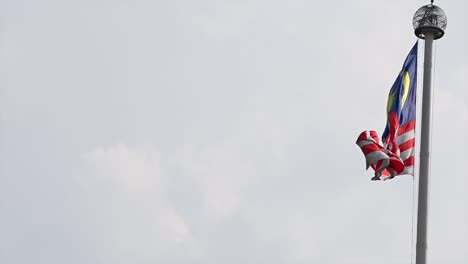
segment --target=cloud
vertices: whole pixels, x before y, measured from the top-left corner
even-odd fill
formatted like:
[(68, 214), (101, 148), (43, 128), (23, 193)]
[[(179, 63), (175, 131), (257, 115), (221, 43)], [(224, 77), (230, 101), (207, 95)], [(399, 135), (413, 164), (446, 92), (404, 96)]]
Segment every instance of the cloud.
[[(413, 189), (412, 178), (404, 177), (383, 183), (371, 183), (366, 176), (345, 175), (363, 169), (359, 150), (351, 143), (343, 148), (346, 140), (338, 138), (327, 143), (317, 140), (318, 135), (339, 135), (339, 122), (331, 122), (322, 128), (303, 121), (316, 109), (301, 103), (276, 107), (285, 99), (272, 94), (251, 101), (250, 109), (234, 122), (241, 122), (229, 131), (212, 138), (209, 143), (197, 145), (189, 139), (183, 148), (163, 153), (153, 146), (141, 148), (122, 144), (99, 147), (82, 155), (86, 170), (83, 184), (105, 208), (97, 215), (93, 225), (103, 226), (102, 220), (115, 221), (101, 214), (116, 215), (118, 231), (97, 232), (111, 245), (105, 250), (118, 249), (124, 260), (139, 253), (149, 261), (157, 259), (176, 260), (168, 252), (183, 249), (190, 253), (184, 256), (185, 261), (203, 260), (207, 262), (236, 255), (237, 241), (229, 241), (237, 236), (248, 241), (243, 257), (272, 258), (278, 263), (304, 263), (309, 261), (324, 263), (373, 263), (377, 261), (390, 264), (407, 261), (412, 257), (411, 244), (413, 230), (412, 202)], [(449, 160), (461, 165), (466, 158), (463, 147), (468, 143), (463, 138), (443, 144), (447, 128), (453, 131), (468, 131), (467, 113), (464, 100), (446, 92), (438, 92), (434, 117), (435, 121), (432, 196), (430, 230), (431, 259), (443, 259), (445, 252), (450, 252), (454, 264), (466, 258), (462, 250), (467, 244), (463, 223), (467, 220), (466, 211), (462, 211), (466, 199), (463, 186), (468, 185), (463, 176), (463, 167), (443, 165)], [(128, 237), (142, 241), (140, 250), (128, 250)], [(347, 156), (336, 154), (349, 151), (355, 154), (357, 164), (339, 160)], [(147, 253), (146, 245), (164, 245), (158, 256)], [(135, 211), (144, 221), (124, 214)], [(453, 227), (445, 226), (445, 217), (450, 217)], [(335, 166), (337, 161), (349, 167), (345, 170)], [(139, 230), (155, 230), (147, 235), (140, 235)], [(452, 175), (458, 179), (449, 181), (441, 175)], [(449, 245), (441, 241), (456, 241), (457, 246)], [(119, 197), (112, 201), (107, 200), (107, 195)], [(455, 112), (458, 119), (450, 118)]]
[(103, 263), (128, 263), (134, 261), (138, 263), (148, 263), (158, 259), (163, 260), (171, 250), (183, 250), (186, 255), (195, 254), (191, 246), (193, 239), (190, 229), (184, 218), (170, 202), (167, 191), (167, 174), (161, 164), (159, 153), (126, 146), (125, 144), (118, 144), (105, 147), (99, 147), (82, 155), (84, 169), (80, 174), (78, 180), (82, 185), (86, 195), (87, 207), (83, 213), (85, 217), (82, 228), (90, 235), (94, 236), (96, 245), (103, 257)]

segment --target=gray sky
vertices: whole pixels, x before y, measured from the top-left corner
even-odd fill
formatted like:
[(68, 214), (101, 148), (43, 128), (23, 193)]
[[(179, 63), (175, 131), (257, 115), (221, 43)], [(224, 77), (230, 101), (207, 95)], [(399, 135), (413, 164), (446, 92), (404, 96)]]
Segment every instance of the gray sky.
[[(62, 1), (2, 0), (0, 8), (0, 264), (45, 263), (49, 264), (74, 263), (118, 264), (122, 263), (253, 263), (392, 264), (411, 263), (413, 179), (402, 177), (383, 183), (370, 182), (372, 172), (365, 172), (364, 156), (354, 142), (361, 131), (369, 129), (381, 132), (385, 124), (386, 96), (415, 40), (411, 22), (414, 12), (429, 1), (379, 0), (330, 1), (202, 0), (196, 1), (102, 0)], [(436, 1), (447, 13), (449, 22), (445, 37), (437, 42), (429, 242), (430, 263), (466, 264), (468, 260), (468, 180), (466, 169), (468, 141), (468, 37), (466, 33), (468, 1)]]

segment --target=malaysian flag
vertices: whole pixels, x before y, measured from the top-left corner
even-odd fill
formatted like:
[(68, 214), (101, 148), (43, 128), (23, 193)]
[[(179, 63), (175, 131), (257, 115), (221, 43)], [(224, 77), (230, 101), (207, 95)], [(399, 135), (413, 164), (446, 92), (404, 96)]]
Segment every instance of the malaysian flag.
[(414, 175), (415, 130), (416, 118), (417, 56), (417, 49), (418, 43), (416, 43), (409, 53), (397, 78), (390, 91), (387, 106), (387, 123), (381, 140), (375, 131), (365, 131), (360, 134), (356, 143), (361, 149), (365, 155), (367, 168), (371, 167), (376, 171), (372, 180), (383, 180), (392, 178), (398, 175)]

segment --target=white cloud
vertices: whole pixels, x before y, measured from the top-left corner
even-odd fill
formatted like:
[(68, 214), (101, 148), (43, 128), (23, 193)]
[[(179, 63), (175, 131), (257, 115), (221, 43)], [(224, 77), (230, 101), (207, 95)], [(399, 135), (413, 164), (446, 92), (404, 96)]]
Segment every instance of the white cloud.
[[(343, 170), (336, 170), (341, 174), (332, 176), (326, 173), (327, 169), (334, 170), (332, 162), (337, 162), (336, 155), (326, 156), (319, 152), (305, 158), (301, 157), (301, 152), (295, 153), (297, 142), (304, 145), (298, 149), (311, 147), (324, 148), (315, 138), (308, 138), (307, 134), (333, 133), (338, 137), (340, 122), (331, 122), (325, 127), (316, 127), (304, 121), (313, 110), (302, 103), (277, 107), (283, 99), (272, 95), (254, 102), (250, 107), (253, 114), (247, 114), (239, 119), (242, 123), (228, 132), (213, 139), (207, 144), (200, 146), (185, 145), (183, 149), (168, 153), (164, 159), (152, 148), (136, 148), (121, 144), (97, 148), (82, 156), (92, 173), (85, 178), (86, 184), (96, 192), (111, 184), (121, 198), (112, 206), (117, 207), (130, 201), (137, 207), (142, 218), (153, 219), (148, 222), (140, 222), (133, 218), (119, 216), (125, 221), (119, 223), (119, 228), (132, 227), (134, 223), (155, 230), (154, 237), (150, 236), (145, 241), (151, 244), (181, 243), (192, 252), (188, 259), (208, 259), (218, 253), (209, 250), (215, 246), (217, 240), (210, 233), (236, 219), (246, 225), (251, 232), (257, 254), (265, 256), (269, 254), (276, 256), (279, 262), (300, 263), (311, 261), (323, 263), (374, 263), (378, 261), (390, 264), (406, 261), (411, 258), (412, 182), (409, 177), (382, 183), (373, 183), (363, 176), (350, 183), (340, 177), (351, 177), (343, 174)], [(465, 259), (462, 249), (467, 245), (462, 226), (467, 219), (466, 211), (454, 211), (465, 203), (464, 188), (468, 183), (463, 177), (454, 182), (437, 175), (446, 174), (459, 176), (463, 174), (463, 166), (445, 167), (446, 155), (453, 154), (452, 161), (461, 164), (466, 156), (464, 149), (455, 146), (466, 146), (466, 140), (462, 139), (444, 144), (445, 127), (459, 132), (468, 131), (467, 122), (468, 115), (462, 98), (457, 98), (449, 93), (437, 93), (434, 139), (433, 186), (436, 201), (433, 197), (431, 225), (433, 244), (430, 255), (434, 260), (444, 258), (444, 252), (450, 251), (454, 262)], [(305, 167), (308, 177), (301, 179), (304, 190), (295, 188), (297, 159), (313, 164)], [(175, 207), (170, 198), (179, 195), (194, 197), (195, 201)], [(191, 188), (183, 195), (179, 190), (169, 188), (171, 180), (175, 184), (186, 181), (190, 182)], [(343, 140), (337, 138), (334, 142), (328, 142), (326, 146), (332, 153), (338, 153), (343, 147)], [(116, 248), (126, 247), (122, 237), (137, 236), (131, 230), (112, 237), (121, 243)], [(458, 232), (444, 232), (452, 229), (444, 224), (445, 215), (450, 218)], [(321, 190), (319, 185), (331, 181), (334, 187)], [(456, 241), (458, 246), (448, 245), (441, 241)], [(319, 173), (312, 171), (320, 167), (319, 163), (325, 164)], [(439, 197), (439, 193), (450, 193), (449, 197)], [(327, 116), (333, 118), (341, 113), (331, 113)], [(450, 117), (457, 112), (458, 122)], [(363, 168), (362, 163), (349, 168)], [(359, 156), (360, 152), (356, 147), (355, 155)]]
[(124, 144), (117, 144), (107, 147), (99, 147), (89, 152), (83, 154), (84, 169), (80, 173), (78, 180), (82, 185), (86, 193), (88, 203), (84, 213), (87, 218), (84, 230), (93, 233), (96, 238), (97, 247), (101, 249), (104, 256), (104, 262), (123, 263), (134, 260), (140, 263), (157, 260), (162, 260), (168, 257), (166, 252), (173, 250), (184, 250), (184, 255), (197, 254), (194, 245), (190, 229), (184, 218), (171, 203), (167, 191), (167, 174), (161, 164), (159, 153), (145, 149), (131, 148)]
[(197, 153), (185, 164), (181, 164), (184, 168), (184, 173), (194, 178), (200, 190), (200, 194), (203, 200), (203, 209), (208, 213), (210, 217), (229, 217), (238, 212), (240, 208), (241, 198), (247, 186), (249, 178), (254, 177), (254, 173), (255, 169), (249, 160), (241, 158), (242, 153), (236, 145), (232, 142), (225, 142), (224, 144), (216, 145), (207, 148)]

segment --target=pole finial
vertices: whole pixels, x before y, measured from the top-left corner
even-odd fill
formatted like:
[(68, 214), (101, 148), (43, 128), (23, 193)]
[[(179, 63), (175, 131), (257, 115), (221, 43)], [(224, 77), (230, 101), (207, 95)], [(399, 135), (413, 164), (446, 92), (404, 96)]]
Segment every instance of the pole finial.
[(447, 24), (447, 18), (444, 11), (439, 7), (435, 5), (429, 4), (418, 9), (413, 17), (413, 26), (415, 30), (415, 33), (418, 38), (424, 39), (427, 32), (430, 31), (434, 34), (434, 40), (441, 38), (444, 34)]

